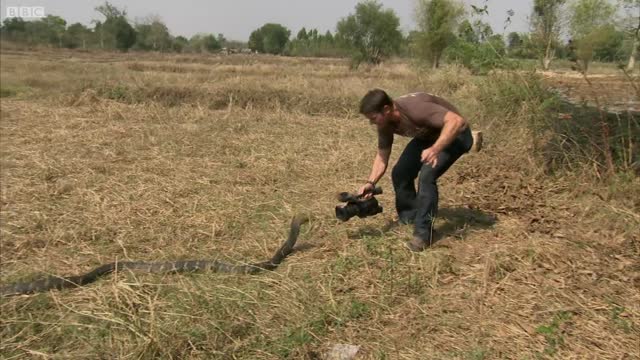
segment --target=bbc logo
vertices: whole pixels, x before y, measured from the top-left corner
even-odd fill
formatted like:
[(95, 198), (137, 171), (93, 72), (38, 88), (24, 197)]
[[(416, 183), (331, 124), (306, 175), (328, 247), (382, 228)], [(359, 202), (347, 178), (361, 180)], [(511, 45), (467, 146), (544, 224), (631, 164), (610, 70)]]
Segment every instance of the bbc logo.
[(7, 7), (6, 18), (41, 18), (45, 17), (45, 7), (34, 6), (34, 7), (21, 6), (19, 7)]

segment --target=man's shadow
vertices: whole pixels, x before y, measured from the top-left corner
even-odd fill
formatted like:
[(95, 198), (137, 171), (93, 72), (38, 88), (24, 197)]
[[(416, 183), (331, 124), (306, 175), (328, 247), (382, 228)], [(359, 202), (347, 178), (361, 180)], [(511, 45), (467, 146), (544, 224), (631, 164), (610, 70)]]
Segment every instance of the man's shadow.
[(497, 221), (497, 216), (477, 209), (472, 209), (464, 207), (455, 207), (453, 208), (447, 208), (439, 209), (438, 214), (438, 218), (443, 219), (445, 224), (439, 224), (436, 220), (436, 231), (437, 235), (435, 241), (452, 235), (462, 237), (472, 230), (477, 229), (488, 229), (493, 227)]
[[(436, 221), (434, 242), (451, 236), (462, 237), (471, 230), (476, 229), (485, 229), (492, 228), (497, 221), (497, 216), (477, 209), (472, 209), (464, 207), (455, 207), (451, 208), (443, 208), (439, 209)], [(379, 237), (394, 229), (403, 225), (396, 221), (392, 220), (381, 227), (377, 227), (369, 225), (362, 227), (353, 233), (347, 236), (351, 239), (361, 239), (365, 237)]]

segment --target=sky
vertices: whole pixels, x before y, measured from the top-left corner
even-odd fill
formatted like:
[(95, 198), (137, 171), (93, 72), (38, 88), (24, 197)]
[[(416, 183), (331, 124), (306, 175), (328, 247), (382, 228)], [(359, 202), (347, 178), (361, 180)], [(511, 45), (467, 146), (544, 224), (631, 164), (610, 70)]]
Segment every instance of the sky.
[[(279, 23), (291, 30), (294, 36), (303, 26), (308, 29), (315, 28), (322, 33), (328, 30), (333, 33), (337, 22), (355, 11), (355, 6), (360, 0), (191, 0), (169, 1), (147, 0), (110, 0), (109, 2), (117, 7), (126, 9), (130, 20), (142, 19), (150, 15), (157, 15), (164, 21), (172, 35), (189, 37), (198, 33), (221, 33), (229, 40), (247, 41), (251, 32), (268, 22)], [(102, 4), (105, 0), (3, 0), (1, 4), (0, 18), (5, 19), (8, 7), (25, 6), (35, 6), (44, 7), (45, 15), (58, 15), (71, 24), (77, 22), (90, 25), (92, 19), (103, 19), (93, 8)], [(531, 12), (532, 0), (464, 0), (465, 8), (470, 9), (470, 4), (483, 6), (486, 1), (490, 15), (483, 19), (492, 25), (495, 33), (528, 31), (528, 16)], [(385, 8), (393, 9), (400, 20), (401, 30), (406, 33), (416, 28), (413, 14), (416, 0), (379, 0)], [(510, 25), (504, 30), (507, 13), (510, 9), (515, 12)]]

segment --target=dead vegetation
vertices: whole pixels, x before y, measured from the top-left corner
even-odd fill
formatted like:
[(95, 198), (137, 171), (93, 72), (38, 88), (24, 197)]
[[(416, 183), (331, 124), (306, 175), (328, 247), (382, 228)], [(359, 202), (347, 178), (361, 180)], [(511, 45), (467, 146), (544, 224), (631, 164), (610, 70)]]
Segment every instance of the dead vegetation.
[[(571, 157), (570, 166), (549, 165), (536, 140), (541, 121), (559, 118), (548, 100), (549, 93), (533, 78), (473, 77), (457, 68), (422, 74), (401, 63), (351, 71), (343, 61), (246, 56), (215, 57), (61, 53), (39, 53), (36, 61), (28, 52), (2, 52), (2, 92), (0, 132), (1, 204), (1, 283), (5, 283), (44, 274), (74, 274), (113, 260), (153, 260), (215, 258), (241, 262), (268, 257), (286, 235), (289, 219), (300, 211), (313, 216), (298, 242), (304, 246), (275, 272), (254, 277), (207, 274), (161, 276), (120, 273), (81, 289), (0, 300), (0, 353), (7, 358), (318, 358), (335, 342), (361, 345), (361, 359), (490, 359), (505, 358), (630, 359), (639, 357), (640, 315), (640, 182), (621, 166), (619, 174), (597, 179), (598, 160), (593, 154)], [(422, 255), (409, 254), (401, 244), (412, 231), (404, 226), (383, 233), (383, 225), (392, 217), (393, 195), (388, 176), (383, 179), (382, 216), (340, 224), (333, 217), (334, 193), (357, 188), (367, 174), (375, 147), (374, 133), (356, 112), (358, 98), (370, 87), (384, 87), (395, 95), (420, 89), (445, 95), (458, 105), (488, 140), (483, 152), (466, 156), (441, 180), (441, 211), (437, 226), (442, 239)], [(403, 138), (394, 145), (393, 162), (406, 142)]]

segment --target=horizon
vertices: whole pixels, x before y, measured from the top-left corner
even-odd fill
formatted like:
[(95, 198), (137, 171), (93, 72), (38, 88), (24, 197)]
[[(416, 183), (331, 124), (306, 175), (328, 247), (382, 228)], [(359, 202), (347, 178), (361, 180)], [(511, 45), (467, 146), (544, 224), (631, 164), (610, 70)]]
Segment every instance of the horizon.
[[(182, 36), (189, 38), (197, 34), (222, 34), (228, 40), (246, 42), (249, 38), (250, 33), (267, 23), (278, 23), (290, 29), (292, 37), (302, 28), (315, 29), (324, 34), (328, 31), (334, 34), (337, 21), (355, 12), (356, 0), (341, 1), (331, 0), (320, 3), (315, 2), (284, 0), (273, 0), (268, 4), (249, 0), (223, 1), (185, 0), (183, 5), (153, 2), (149, 0), (139, 0), (133, 1), (115, 0), (109, 2), (118, 8), (126, 10), (128, 20), (133, 23), (140, 22), (150, 16), (157, 16), (164, 22), (172, 36)], [(488, 5), (489, 14), (481, 19), (490, 24), (496, 34), (506, 34), (513, 31), (518, 32), (528, 31), (528, 17), (532, 0), (521, 0), (516, 4), (506, 0), (463, 1), (467, 11), (471, 5), (480, 6)], [(0, 10), (0, 18), (3, 22), (7, 15), (7, 8), (19, 6), (44, 6), (45, 15), (53, 15), (61, 17), (70, 25), (78, 22), (93, 29), (92, 21), (104, 18), (94, 9), (105, 2), (102, 0), (89, 0), (81, 4), (51, 0), (6, 0)], [(400, 20), (400, 29), (406, 35), (416, 27), (413, 15), (416, 0), (402, 0), (398, 1), (382, 0), (383, 8), (393, 10)], [(508, 27), (504, 29), (508, 9), (515, 12)], [(215, 11), (219, 8), (224, 8), (223, 12)], [(254, 11), (247, 11), (248, 7)]]

